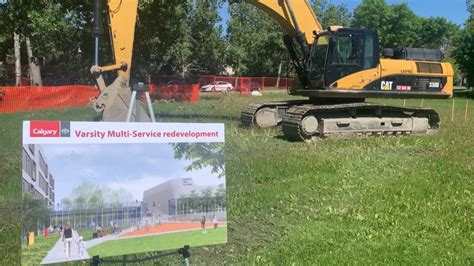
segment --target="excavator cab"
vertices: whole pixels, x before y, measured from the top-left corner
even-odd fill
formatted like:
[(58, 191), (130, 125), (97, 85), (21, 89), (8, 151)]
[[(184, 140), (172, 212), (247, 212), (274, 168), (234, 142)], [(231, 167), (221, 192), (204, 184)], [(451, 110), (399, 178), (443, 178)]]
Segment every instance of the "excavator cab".
[(330, 87), (338, 80), (351, 74), (377, 67), (380, 61), (378, 37), (376, 32), (369, 30), (365, 30), (345, 28), (341, 28), (334, 32), (324, 31), (317, 35), (311, 49), (310, 59), (308, 63), (308, 76), (312, 89), (322, 89)]

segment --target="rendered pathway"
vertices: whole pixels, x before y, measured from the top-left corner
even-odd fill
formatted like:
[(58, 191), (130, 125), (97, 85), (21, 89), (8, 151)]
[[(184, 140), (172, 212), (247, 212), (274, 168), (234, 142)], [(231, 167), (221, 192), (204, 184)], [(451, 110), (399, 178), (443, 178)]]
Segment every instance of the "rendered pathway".
[(84, 254), (81, 258), (77, 252), (77, 245), (76, 240), (80, 239), (79, 238), (78, 234), (74, 229), (73, 231), (73, 240), (71, 244), (71, 256), (67, 260), (66, 255), (65, 247), (64, 243), (61, 238), (57, 241), (55, 245), (48, 253), (46, 257), (42, 260), (41, 264), (45, 264), (61, 262), (81, 260), (90, 258), (88, 253), (87, 252), (87, 243), (86, 246), (86, 251), (85, 249)]

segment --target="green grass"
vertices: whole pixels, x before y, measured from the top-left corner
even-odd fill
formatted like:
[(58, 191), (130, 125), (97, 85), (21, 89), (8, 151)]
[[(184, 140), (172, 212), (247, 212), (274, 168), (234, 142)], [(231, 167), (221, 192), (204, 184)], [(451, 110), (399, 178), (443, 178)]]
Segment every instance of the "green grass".
[(22, 247), (22, 252), (21, 265), (39, 265), (43, 259), (48, 253), (50, 249), (54, 246), (59, 239), (61, 234), (52, 234), (47, 237), (39, 236), (35, 237), (35, 242), (32, 246), (28, 247), (23, 244)]
[[(226, 124), (226, 175), (228, 196), (229, 244), (191, 249), (191, 263), (210, 265), (235, 264), (318, 264), (455, 264), (468, 265), (474, 263), (474, 114), (474, 100), (466, 98), (457, 98), (455, 102), (455, 124), (450, 120), (452, 100), (424, 100), (424, 106), (437, 109), (442, 120), (442, 129), (437, 135), (424, 137), (396, 137), (341, 140), (326, 140), (309, 143), (289, 142), (281, 138), (281, 133), (276, 130), (244, 129), (238, 127), (241, 108), (250, 101), (276, 100), (286, 98), (285, 94), (274, 92), (258, 98), (233, 95), (213, 97), (208, 95), (198, 104), (163, 102), (154, 104), (159, 121), (188, 122), (222, 122)], [(5, 254), (0, 260), (10, 262), (19, 256), (19, 225), (13, 211), (19, 196), (21, 119), (92, 120), (94, 113), (87, 108), (63, 111), (44, 111), (26, 114), (0, 115), (1, 150), (0, 179), (0, 203), (7, 203), (8, 215), (1, 219), (2, 225), (0, 250)], [(465, 102), (469, 101), (469, 122), (463, 122)], [(389, 104), (402, 105), (404, 100), (377, 100)], [(406, 105), (419, 106), (422, 100), (408, 100)], [(129, 258), (141, 258), (148, 255), (140, 254)], [(170, 264), (179, 263), (171, 259)]]
[(164, 250), (177, 249), (187, 245), (191, 247), (206, 245), (222, 244), (227, 242), (227, 228), (220, 228), (216, 229), (208, 229), (204, 235), (201, 230), (197, 230), (159, 235), (125, 239), (109, 241), (91, 248), (87, 250), (90, 256), (99, 255), (103, 257), (115, 256), (125, 254), (130, 254), (154, 251), (157, 250)]
[(93, 239), (93, 232), (94, 230), (89, 228), (87, 229), (82, 229), (78, 230), (79, 237), (80, 236), (82, 236), (84, 241), (87, 241)]

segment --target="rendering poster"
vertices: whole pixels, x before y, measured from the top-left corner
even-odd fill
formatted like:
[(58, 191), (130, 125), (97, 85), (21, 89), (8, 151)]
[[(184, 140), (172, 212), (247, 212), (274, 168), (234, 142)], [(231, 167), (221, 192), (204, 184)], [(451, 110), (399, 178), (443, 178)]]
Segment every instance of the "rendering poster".
[[(115, 123), (40, 121), (24, 121), (23, 126), (23, 142), (22, 183), (23, 199), (22, 240), (26, 247), (35, 249), (43, 264), (89, 259), (97, 255), (105, 257), (181, 248), (186, 245), (195, 246), (227, 243), (226, 189), (224, 157), (224, 124), (138, 123)], [(23, 264), (28, 259), (22, 252)]]

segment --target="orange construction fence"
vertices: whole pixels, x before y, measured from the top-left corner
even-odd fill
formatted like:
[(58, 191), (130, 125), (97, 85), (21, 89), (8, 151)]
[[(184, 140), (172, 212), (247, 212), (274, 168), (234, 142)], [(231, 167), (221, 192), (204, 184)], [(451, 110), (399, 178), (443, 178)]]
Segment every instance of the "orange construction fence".
[(6, 113), (30, 111), (44, 109), (55, 109), (79, 107), (85, 106), (89, 103), (91, 98), (98, 95), (98, 90), (93, 86), (75, 85), (73, 86), (42, 86), (38, 87), (32, 86), (6, 87), (0, 87), (0, 109), (0, 113)]
[[(42, 86), (38, 87), (32, 86), (4, 87), (0, 87), (0, 113), (24, 112), (45, 109), (58, 109), (80, 107), (88, 106), (92, 97), (97, 97), (99, 93), (95, 86), (78, 85), (72, 86)], [(199, 84), (194, 84), (158, 85), (150, 84), (150, 92), (152, 100), (168, 100), (198, 102), (200, 100), (199, 89)]]
[(199, 102), (200, 98), (199, 85), (197, 84), (173, 84), (169, 85), (163, 84), (150, 84), (151, 98), (155, 100), (171, 100), (180, 101)]

